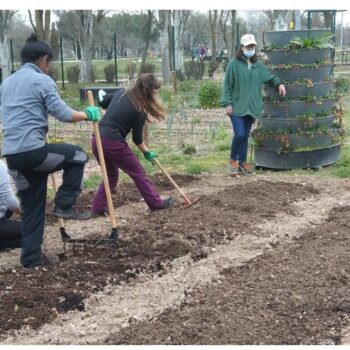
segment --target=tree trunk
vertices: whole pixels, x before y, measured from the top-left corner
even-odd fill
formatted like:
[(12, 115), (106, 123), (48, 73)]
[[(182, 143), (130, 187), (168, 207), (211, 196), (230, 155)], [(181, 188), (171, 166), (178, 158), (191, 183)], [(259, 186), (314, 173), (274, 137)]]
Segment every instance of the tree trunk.
[(10, 52), (8, 34), (12, 23), (12, 19), (16, 11), (0, 10), (0, 67), (2, 71), (2, 79), (4, 79), (10, 75), (11, 71)]
[(235, 56), (236, 48), (236, 44), (238, 33), (236, 33), (237, 23), (237, 14), (236, 10), (231, 10), (231, 42), (232, 44), (229, 52), (230, 56), (230, 58), (233, 58)]
[(211, 42), (211, 46), (212, 54), (211, 61), (215, 61), (217, 48), (217, 26), (218, 14), (218, 10), (209, 10), (209, 22), (210, 26)]
[(2, 71), (2, 79), (4, 79), (8, 76), (10, 75), (11, 71), (10, 52), (9, 48), (8, 39), (6, 35), (2, 35), (0, 41), (0, 67)]
[(78, 31), (78, 39), (81, 55), (81, 83), (88, 83), (92, 81), (92, 62), (94, 42), (96, 30), (96, 26), (103, 18), (105, 13), (101, 10), (97, 11), (96, 15), (95, 17), (92, 10), (76, 10), (74, 11), (77, 23)]
[(169, 83), (171, 79), (170, 61), (169, 56), (169, 41), (168, 28), (170, 23), (169, 18), (170, 10), (158, 10), (159, 18), (160, 41), (161, 51), (162, 72), (163, 82), (165, 84)]
[(275, 32), (276, 31), (284, 31), (289, 29), (289, 24), (291, 20), (292, 16), (292, 12), (288, 10), (282, 11), (275, 11), (277, 12), (276, 19), (274, 27)]
[(324, 18), (324, 22), (325, 28), (332, 29), (332, 11), (330, 10), (326, 10), (328, 11), (323, 11)]
[(150, 10), (148, 10), (148, 14), (146, 32), (146, 38), (143, 52), (142, 57), (141, 65), (140, 66), (138, 75), (140, 76), (144, 70), (147, 58), (147, 54), (149, 47), (151, 34), (153, 19), (153, 12)]
[(51, 14), (51, 10), (35, 10), (34, 13), (35, 19), (35, 23), (33, 22), (32, 15), (30, 10), (28, 10), (29, 16), (30, 21), (35, 33), (39, 36), (39, 38), (43, 40), (48, 41), (50, 36), (50, 30)]
[(186, 24), (189, 17), (190, 11), (186, 10), (175, 10), (174, 13), (174, 29), (175, 51), (175, 70), (183, 70), (184, 58), (184, 36), (186, 28)]
[(92, 52), (94, 33), (94, 28), (93, 24), (94, 20), (92, 10), (75, 10), (78, 26), (78, 39), (80, 48), (81, 56), (81, 70), (80, 74), (82, 83), (86, 83), (91, 82), (92, 60)]

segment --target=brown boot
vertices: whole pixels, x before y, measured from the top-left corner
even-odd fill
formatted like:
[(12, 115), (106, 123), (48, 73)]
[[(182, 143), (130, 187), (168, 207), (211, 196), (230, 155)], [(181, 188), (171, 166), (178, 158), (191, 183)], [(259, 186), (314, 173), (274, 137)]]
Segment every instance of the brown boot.
[(229, 174), (233, 177), (239, 177), (239, 165), (237, 161), (230, 159), (229, 161), (228, 168)]

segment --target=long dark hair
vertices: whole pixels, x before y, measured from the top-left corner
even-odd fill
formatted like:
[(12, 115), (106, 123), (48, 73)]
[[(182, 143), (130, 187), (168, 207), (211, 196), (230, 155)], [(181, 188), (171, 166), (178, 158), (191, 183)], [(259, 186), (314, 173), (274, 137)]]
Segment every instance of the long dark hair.
[(131, 100), (135, 107), (139, 110), (149, 114), (159, 120), (165, 119), (165, 107), (163, 106), (156, 93), (160, 87), (160, 83), (153, 74), (142, 74), (137, 80), (133, 88), (127, 91), (126, 94)]
[(26, 41), (20, 52), (20, 54), (23, 64), (27, 62), (35, 63), (33, 62), (35, 62), (42, 57), (46, 55), (48, 56), (48, 60), (51, 61), (53, 57), (53, 53), (52, 49), (49, 44), (44, 41), (39, 39), (37, 34), (33, 33), (32, 33)]
[[(247, 59), (244, 55), (242, 51), (243, 44), (242, 46), (241, 44), (240, 46), (236, 52), (235, 57), (236, 59), (244, 61), (247, 61)], [(258, 61), (258, 59), (256, 53), (255, 54), (255, 55), (250, 58), (249, 61), (252, 63), (254, 63)]]

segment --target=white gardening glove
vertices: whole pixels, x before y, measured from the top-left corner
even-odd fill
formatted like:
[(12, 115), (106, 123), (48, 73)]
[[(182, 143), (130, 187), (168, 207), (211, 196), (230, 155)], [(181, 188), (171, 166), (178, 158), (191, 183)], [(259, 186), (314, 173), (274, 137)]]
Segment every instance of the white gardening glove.
[(98, 92), (99, 103), (100, 101), (101, 103), (103, 99), (106, 94), (107, 94), (104, 90), (100, 89)]

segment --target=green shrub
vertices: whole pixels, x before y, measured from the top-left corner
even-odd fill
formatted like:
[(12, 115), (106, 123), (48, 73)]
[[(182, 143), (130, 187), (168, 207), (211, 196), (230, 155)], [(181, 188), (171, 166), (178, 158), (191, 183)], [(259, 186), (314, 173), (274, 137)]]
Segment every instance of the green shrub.
[(51, 67), (50, 65), (48, 74), (56, 83), (58, 79), (58, 69), (56, 67), (52, 66)]
[(163, 103), (167, 103), (171, 102), (172, 96), (172, 92), (168, 89), (165, 87), (161, 87), (159, 91), (159, 95)]
[(127, 63), (126, 68), (126, 73), (128, 74), (128, 78), (130, 81), (134, 79), (135, 78), (136, 70), (136, 63), (131, 61)]
[(201, 80), (203, 77), (205, 70), (205, 65), (204, 61), (185, 61), (184, 64), (185, 75), (187, 79), (191, 79), (192, 78), (197, 80)]
[(195, 145), (184, 145), (183, 150), (182, 148), (182, 153), (185, 154), (189, 155), (194, 154), (198, 153), (197, 152)]
[(188, 93), (192, 93), (197, 90), (196, 82), (192, 81), (183, 81), (178, 85), (178, 89), (179, 91), (187, 94)]
[(183, 70), (179, 69), (175, 71), (176, 75), (176, 79), (179, 81), (184, 81), (185, 79), (185, 74), (181, 71)]
[(155, 64), (148, 63), (146, 62), (141, 73), (147, 73), (154, 74), (155, 72)]
[(70, 84), (71, 83), (78, 83), (79, 81), (80, 72), (80, 68), (79, 65), (73, 65), (75, 66), (68, 67), (66, 68), (67, 78)]
[(219, 66), (219, 62), (215, 61), (210, 61), (208, 67), (208, 74), (211, 79), (213, 77), (215, 72)]
[(113, 83), (115, 79), (115, 66), (114, 64), (110, 64), (104, 67), (104, 69), (105, 79), (107, 83)]
[(198, 99), (200, 107), (203, 108), (209, 109), (210, 108), (216, 108), (220, 107), (221, 85), (213, 81), (206, 81), (201, 83), (198, 94)]

